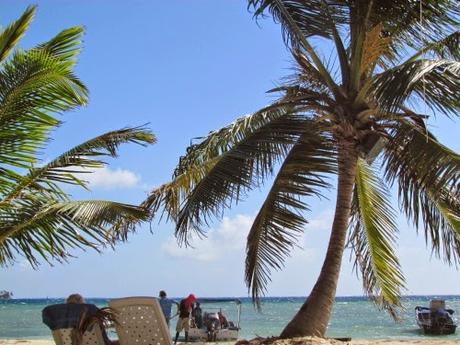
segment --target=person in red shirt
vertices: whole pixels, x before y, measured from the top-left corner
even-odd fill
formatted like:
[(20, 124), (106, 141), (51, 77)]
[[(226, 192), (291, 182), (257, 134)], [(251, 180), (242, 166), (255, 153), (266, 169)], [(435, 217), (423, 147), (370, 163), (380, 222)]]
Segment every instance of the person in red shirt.
[(179, 316), (176, 327), (176, 334), (174, 342), (175, 345), (177, 341), (180, 333), (183, 329), (185, 332), (185, 341), (188, 342), (188, 335), (190, 318), (190, 314), (192, 310), (193, 305), (197, 299), (194, 294), (190, 294), (188, 297), (181, 300), (179, 306)]

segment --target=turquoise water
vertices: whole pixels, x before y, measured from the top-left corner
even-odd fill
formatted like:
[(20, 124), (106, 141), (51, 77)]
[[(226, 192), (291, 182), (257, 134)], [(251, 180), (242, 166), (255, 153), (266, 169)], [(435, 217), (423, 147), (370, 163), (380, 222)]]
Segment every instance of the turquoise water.
[[(419, 305), (427, 306), (430, 299), (441, 296), (411, 296), (404, 299), (405, 312), (403, 322), (395, 323), (385, 312), (381, 312), (368, 300), (358, 297), (337, 297), (327, 335), (337, 337), (349, 336), (355, 339), (422, 339), (426, 337), (435, 338), (421, 334), (417, 327), (414, 316), (414, 306)], [(0, 338), (50, 339), (51, 335), (48, 329), (41, 321), (41, 311), (46, 305), (63, 302), (58, 299), (16, 299), (8, 301), (0, 301)], [(302, 304), (303, 298), (283, 298), (264, 298), (261, 314), (255, 311), (250, 300), (246, 298), (242, 299), (241, 329), (240, 338), (252, 338), (257, 335), (262, 336), (277, 335)], [(228, 302), (222, 302), (217, 305), (204, 303), (202, 305), (203, 312), (211, 309), (209, 308), (221, 307), (230, 320), (236, 321), (236, 304)], [(460, 313), (460, 296), (442, 296), (448, 307)], [(107, 305), (109, 299), (88, 299), (88, 303), (93, 303), (101, 307)], [(460, 328), (455, 335), (446, 336), (442, 338), (460, 339)]]

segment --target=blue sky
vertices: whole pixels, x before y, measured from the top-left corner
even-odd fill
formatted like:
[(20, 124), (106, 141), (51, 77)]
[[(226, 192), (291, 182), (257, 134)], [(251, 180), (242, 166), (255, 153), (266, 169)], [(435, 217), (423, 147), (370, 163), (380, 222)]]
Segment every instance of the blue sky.
[[(148, 123), (158, 138), (158, 144), (147, 148), (132, 145), (123, 147), (119, 158), (110, 162), (110, 166), (91, 177), (92, 192), (84, 193), (72, 188), (71, 193), (77, 198), (107, 198), (124, 202), (139, 203), (146, 195), (147, 191), (168, 180), (179, 158), (192, 138), (201, 136), (269, 103), (273, 98), (265, 93), (290, 71), (290, 56), (282, 42), (280, 28), (270, 20), (255, 22), (247, 10), (245, 1), (228, 0), (170, 1), (47, 0), (38, 2), (38, 13), (21, 46), (26, 47), (47, 40), (64, 28), (84, 24), (86, 31), (83, 49), (76, 72), (90, 89), (90, 103), (87, 107), (61, 116), (66, 123), (53, 134), (54, 140), (43, 153), (43, 160), (50, 159), (65, 149), (105, 131)], [(141, 226), (128, 242), (99, 254), (92, 252), (74, 252), (77, 257), (65, 264), (43, 265), (36, 272), (21, 260), (12, 267), (0, 270), (0, 288), (13, 291), (16, 297), (62, 297), (74, 292), (93, 297), (111, 297), (135, 295), (156, 295), (160, 289), (167, 290), (170, 296), (182, 296), (192, 292), (200, 296), (247, 296), (247, 291), (243, 283), (244, 243), (245, 237), (263, 197), (262, 191), (256, 191), (245, 201), (225, 214), (225, 218), (212, 223), (207, 240), (195, 242), (194, 248), (179, 248), (172, 237), (172, 225), (162, 222)], [(274, 274), (267, 294), (272, 296), (300, 296), (308, 294), (318, 274), (323, 258), (333, 211), (333, 202), (312, 200), (312, 210), (301, 246), (286, 263), (286, 269)], [(401, 218), (398, 252), (406, 275), (409, 294), (458, 294), (459, 272), (430, 257), (422, 238), (417, 238), (413, 229)], [(439, 116), (430, 123), (431, 129), (439, 135), (440, 140), (458, 152), (460, 147), (457, 135), (460, 125)], [(353, 273), (346, 254), (338, 289), (338, 295), (362, 295), (361, 284)], [(0, 6), (0, 22), (3, 26), (20, 15), (29, 2), (17, 0), (3, 0)], [(335, 200), (332, 191), (328, 199)]]

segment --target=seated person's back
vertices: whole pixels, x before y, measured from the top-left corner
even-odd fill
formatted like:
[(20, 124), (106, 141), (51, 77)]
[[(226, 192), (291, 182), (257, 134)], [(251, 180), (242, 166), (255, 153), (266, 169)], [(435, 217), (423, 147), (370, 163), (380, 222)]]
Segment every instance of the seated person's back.
[(91, 317), (97, 313), (98, 309), (94, 304), (70, 304), (57, 304), (48, 306), (43, 309), (42, 313), (42, 317), (43, 321), (51, 330), (55, 330), (65, 328), (76, 328), (79, 324), (82, 317)]
[[(49, 305), (42, 310), (42, 321), (53, 331), (60, 329), (73, 328), (75, 329), (79, 327), (81, 321), (86, 318), (90, 318), (96, 315), (100, 308), (93, 304), (77, 303), (79, 304), (67, 303), (65, 304), (61, 304)], [(103, 327), (101, 327), (102, 336), (105, 344), (109, 345), (118, 344), (118, 342), (112, 342), (108, 337)], [(95, 325), (93, 326), (99, 327), (99, 325)]]

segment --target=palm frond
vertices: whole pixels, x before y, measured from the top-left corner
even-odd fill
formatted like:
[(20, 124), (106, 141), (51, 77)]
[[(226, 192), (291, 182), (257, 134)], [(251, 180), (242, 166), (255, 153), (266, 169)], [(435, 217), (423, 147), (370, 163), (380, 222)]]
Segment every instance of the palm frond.
[[(326, 38), (332, 38), (333, 34), (331, 24), (333, 22), (339, 25), (348, 23), (348, 18), (347, 13), (348, 9), (346, 4), (336, 0), (334, 4), (319, 0), (315, 0), (306, 2), (301, 0), (248, 0), (248, 8), (254, 9), (254, 17), (262, 17), (266, 12), (270, 13), (274, 20), (281, 23), (284, 37), (286, 42), (294, 46), (299, 46), (299, 37), (296, 37), (297, 33), (294, 33), (291, 21), (296, 24), (301, 36), (307, 38), (313, 36), (318, 36)], [(288, 13), (291, 19), (287, 18), (286, 13)]]
[(98, 327), (103, 330), (109, 326), (117, 325), (119, 324), (117, 311), (115, 309), (108, 307), (104, 307), (102, 308), (97, 308), (96, 312), (88, 315), (86, 310), (81, 314), (76, 328), (72, 329), (71, 334), (71, 340), (73, 345), (84, 345), (83, 336), (86, 331), (92, 329), (92, 327)]
[(291, 115), (286, 115), (281, 118), (273, 121), (259, 129), (236, 144), (229, 150), (224, 153), (203, 179), (200, 180), (186, 197), (177, 217), (176, 228), (176, 235), (180, 242), (187, 243), (191, 231), (203, 236), (202, 226), (207, 224), (210, 217), (220, 217), (224, 209), (244, 198), (246, 192), (261, 185), (266, 177), (271, 175), (274, 168), (286, 155), (291, 147), (305, 130), (307, 124), (303, 116)]
[[(370, 93), (377, 101), (383, 110), (388, 111), (394, 111), (404, 106), (405, 101), (415, 94), (417, 94), (424, 99), (427, 105), (435, 111), (439, 111), (449, 116), (458, 116), (458, 111), (460, 108), (460, 101), (457, 95), (460, 94), (460, 80), (458, 76), (460, 73), (460, 62), (447, 60), (430, 60), (425, 59), (412, 61), (385, 71), (375, 77), (368, 82), (373, 85), (368, 88)], [(430, 87), (424, 87), (425, 83)]]
[(38, 256), (50, 263), (52, 259), (59, 260), (64, 260), (71, 256), (67, 249), (74, 248), (91, 248), (97, 250), (101, 246), (111, 243), (118, 236), (105, 229), (123, 220), (144, 219), (148, 218), (148, 213), (145, 209), (125, 204), (107, 201), (92, 200), (60, 202), (48, 204), (37, 198), (33, 210), (28, 203), (23, 209), (16, 204), (14, 208), (10, 207), (2, 207), (0, 211), (2, 220), (0, 231), (0, 265), (4, 266), (14, 261), (19, 254), (28, 260), (33, 267), (38, 267)]
[(76, 62), (76, 58), (80, 52), (81, 48), (82, 38), (84, 31), (83, 27), (79, 26), (66, 29), (62, 31), (50, 40), (37, 46), (35, 49), (38, 50), (43, 51), (62, 61), (72, 62), (72, 64)]
[[(310, 96), (310, 99), (316, 99), (320, 102), (325, 100), (332, 101), (333, 95), (329, 90), (327, 82), (319, 72), (313, 65), (311, 61), (299, 50), (293, 50), (292, 54), (298, 66), (295, 70), (296, 74), (290, 77), (289, 76), (287, 85), (284, 85), (273, 90), (287, 89), (286, 86), (293, 87), (297, 87), (298, 89), (295, 93), (288, 89), (292, 93), (285, 96), (289, 99), (297, 94), (298, 94), (300, 98)], [(272, 92), (272, 89), (268, 92)], [(297, 103), (298, 99), (296, 99)]]
[[(88, 92), (86, 88), (73, 73), (72, 69), (73, 65), (66, 61), (54, 56), (44, 49), (33, 49), (26, 51), (17, 50), (13, 55), (12, 59), (4, 63), (1, 77), (4, 90), (2, 90), (2, 98), (7, 99), (11, 102), (21, 95), (26, 100), (32, 101), (32, 105), (39, 106), (44, 110), (51, 112), (60, 112), (69, 110), (77, 106), (85, 105), (87, 101)], [(25, 96), (37, 96), (36, 99), (30, 99)], [(57, 102), (59, 96), (61, 101)]]
[(55, 59), (45, 52), (39, 51), (31, 51), (25, 52), (17, 51), (11, 59), (3, 64), (3, 68), (0, 72), (0, 126), (3, 130), (0, 140), (0, 158), (4, 164), (26, 168), (35, 162), (35, 153), (43, 144), (50, 129), (58, 125), (59, 121), (53, 117), (52, 113), (65, 111), (86, 104), (87, 98), (87, 90), (74, 76), (66, 63)]
[(196, 138), (201, 140), (199, 143), (190, 145), (187, 149), (186, 155), (180, 157), (178, 165), (175, 170), (173, 176), (172, 181), (161, 186), (153, 191), (143, 203), (147, 207), (154, 213), (164, 204), (168, 217), (176, 218), (177, 216), (180, 204), (183, 200), (195, 187), (199, 182), (220, 158), (220, 156), (261, 128), (268, 124), (289, 114), (289, 106), (277, 104), (273, 106), (266, 107), (255, 113), (239, 118), (229, 125), (217, 131), (214, 131), (204, 138)]
[[(149, 210), (150, 216), (151, 221), (162, 207), (162, 215), (166, 215), (169, 220), (176, 220), (180, 209), (180, 205), (196, 184), (203, 179), (220, 158), (216, 157), (204, 163), (188, 167), (186, 172), (178, 176), (168, 183), (165, 183), (151, 191), (147, 197), (140, 205), (140, 207)], [(129, 233), (135, 231), (138, 220), (118, 222), (112, 229), (114, 233), (116, 233), (120, 240), (126, 240)]]
[[(199, 143), (193, 144), (187, 148), (186, 155), (180, 157), (179, 162), (173, 174), (172, 180), (154, 189), (142, 203), (141, 206), (150, 210), (152, 218), (157, 213), (159, 209), (163, 208), (163, 214), (167, 215), (168, 219), (176, 220), (182, 203), (186, 198), (221, 158), (221, 156), (265, 126), (290, 114), (291, 106), (281, 102), (264, 108), (252, 114), (245, 116), (239, 118), (229, 125), (211, 133), (206, 138), (196, 138), (201, 140)], [(121, 234), (127, 234), (130, 230), (134, 229), (135, 224), (130, 223), (118, 224), (118, 232)]]
[(75, 184), (85, 186), (85, 182), (78, 174), (92, 173), (86, 169), (102, 168), (106, 162), (95, 158), (97, 157), (106, 156), (116, 157), (119, 145), (126, 143), (134, 143), (142, 145), (151, 144), (156, 141), (155, 136), (148, 130), (144, 127), (133, 127), (108, 132), (97, 137), (89, 140), (69, 150), (42, 167), (35, 168), (31, 168), (29, 173), (16, 182), (13, 189), (6, 195), (0, 203), (10, 202), (22, 194), (28, 188), (34, 191), (35, 193), (44, 188), (54, 187), (61, 195), (60, 189), (54, 184), (59, 183)]
[(209, 161), (217, 157), (226, 152), (239, 142), (259, 129), (273, 121), (291, 113), (291, 106), (285, 105), (281, 102), (281, 104), (276, 103), (266, 107), (256, 112), (239, 118), (229, 125), (224, 127), (219, 130), (210, 132), (205, 138), (195, 138), (201, 140), (199, 143), (190, 145), (187, 149), (186, 155), (180, 157), (179, 163), (173, 174), (173, 179), (187, 172), (190, 167), (194, 167)]
[(460, 156), (439, 143), (431, 133), (424, 134), (419, 128), (403, 122), (400, 126), (395, 128), (391, 139), (386, 143), (384, 158), (385, 177), (391, 184), (398, 183), (398, 194), (401, 208), (417, 229), (423, 228), (426, 242), (431, 244), (432, 251), (436, 257), (442, 258), (448, 263), (460, 263), (460, 231), (459, 224), (456, 220), (459, 215), (460, 199), (458, 189), (458, 181), (460, 181)]
[(431, 222), (430, 236), (433, 251), (437, 257), (443, 257), (445, 262), (458, 266), (460, 262), (460, 199), (458, 192), (455, 194), (444, 189), (440, 196), (439, 191), (435, 191), (431, 188), (427, 188), (427, 195), (430, 199), (426, 204), (431, 206), (435, 209), (431, 213), (430, 219), (435, 222)]
[(407, 39), (406, 44), (417, 44), (423, 40), (420, 33), (420, 7), (423, 15), (423, 24), (425, 39), (433, 41), (443, 33), (451, 31), (458, 23), (458, 16), (460, 12), (460, 6), (456, 0), (391, 1), (383, 0), (363, 1), (365, 2), (341, 0), (330, 1), (326, 0), (303, 1), (299, 0), (248, 0), (248, 8), (254, 9), (254, 17), (261, 17), (268, 11), (275, 20), (282, 24), (285, 40), (296, 39), (290, 31), (290, 27), (280, 10), (280, 3), (286, 9), (305, 37), (316, 35), (328, 38), (332, 37), (332, 29), (329, 24), (332, 19), (339, 28), (348, 29), (347, 25), (362, 25), (367, 29), (380, 23), (384, 24), (384, 32), (400, 40)]
[[(392, 1), (378, 0), (375, 7), (376, 9), (371, 20), (377, 23), (383, 20), (385, 27), (384, 33), (388, 36), (392, 37), (395, 55), (404, 56), (407, 51), (403, 48), (408, 46), (413, 49), (418, 50), (425, 45), (425, 42), (432, 42), (437, 41), (443, 37), (446, 33), (452, 32), (458, 29), (460, 10), (460, 6), (457, 0), (428, 0), (406, 1)], [(422, 13), (422, 23), (420, 16)]]
[(386, 143), (385, 152), (385, 158), (386, 176), (389, 181), (393, 182), (398, 179), (398, 175), (405, 176), (404, 171), (411, 171), (419, 182), (421, 186), (425, 186), (432, 185), (434, 189), (441, 191), (444, 187), (453, 192), (458, 188), (457, 184), (460, 179), (460, 155), (454, 152), (437, 141), (435, 136), (427, 130), (424, 132), (417, 126), (405, 121), (400, 121), (398, 126), (394, 127), (390, 140)]
[(350, 59), (350, 90), (358, 90), (361, 82), (361, 72), (364, 68), (360, 65), (363, 62), (364, 46), (369, 26), (373, 27), (370, 22), (370, 14), (374, 11), (374, 1), (368, 1), (358, 4), (353, 4), (349, 6), (349, 19), (350, 23), (349, 27), (350, 37), (349, 51)]
[(303, 199), (310, 196), (321, 196), (321, 189), (330, 187), (325, 176), (336, 172), (335, 155), (329, 140), (321, 135), (316, 125), (312, 121), (306, 131), (298, 140), (285, 159), (279, 171), (271, 189), (252, 226), (247, 239), (245, 280), (254, 302), (259, 306), (259, 298), (263, 294), (270, 279), (271, 271), (279, 269), (283, 266), (284, 261), (295, 245), (298, 237), (302, 233), (307, 222), (303, 213), (309, 210), (308, 205)]
[(306, 2), (298, 0), (249, 0), (249, 7), (255, 7), (255, 16), (263, 15), (266, 8), (271, 13), (274, 19), (279, 21), (282, 25), (284, 38), (294, 49), (302, 49), (309, 57), (312, 61), (318, 72), (326, 82), (331, 92), (335, 94), (339, 93), (338, 85), (334, 81), (330, 73), (319, 57), (315, 49), (308, 41), (308, 37), (312, 36), (333, 37), (335, 25), (341, 22), (346, 17), (342, 15), (339, 7), (325, 6), (322, 1), (312, 1)]
[(20, 17), (15, 21), (10, 24), (5, 28), (0, 30), (0, 63), (6, 59), (22, 37), (28, 28), (31, 22), (36, 11), (36, 6), (29, 6)]
[(396, 214), (389, 199), (390, 195), (385, 185), (372, 168), (362, 159), (358, 159), (356, 181), (351, 226), (353, 230), (349, 241), (355, 256), (355, 269), (360, 271), (362, 277), (364, 290), (377, 304), (390, 312), (393, 317), (397, 318), (397, 310), (401, 305), (400, 300), (401, 292), (404, 288), (404, 278), (397, 258), (393, 248), (398, 230), (395, 222)]
[(413, 61), (427, 53), (433, 53), (437, 56), (442, 59), (449, 59), (459, 61), (460, 59), (460, 31), (456, 31), (436, 41), (427, 43), (406, 61)]
[(164, 184), (154, 190), (141, 205), (151, 210), (152, 214), (155, 214), (163, 205), (168, 218), (176, 219), (179, 212), (181, 203), (194, 188), (211, 170), (221, 157), (218, 156), (203, 163), (188, 167), (186, 172), (179, 175), (170, 182)]
[(30, 6), (19, 19), (0, 31), (0, 226), (0, 266), (11, 264), (20, 256), (26, 258), (35, 269), (42, 259), (52, 264), (52, 260), (62, 261), (72, 255), (68, 250), (74, 248), (93, 248), (97, 250), (102, 246), (111, 245), (120, 237), (116, 230), (118, 224), (148, 219), (148, 211), (142, 207), (107, 201), (71, 201), (71, 197), (61, 188), (62, 183), (85, 184), (75, 173), (87, 172), (87, 168), (99, 168), (105, 163), (98, 158), (105, 156), (116, 157), (119, 144), (128, 143), (146, 144), (155, 142), (155, 137), (143, 127), (127, 128), (107, 133), (75, 147), (44, 166), (38, 167), (37, 153), (49, 139), (50, 131), (61, 123), (54, 115), (87, 104), (88, 91), (84, 85), (73, 73), (76, 58), (80, 50), (83, 28), (77, 27), (64, 30), (49, 41), (29, 50), (13, 49), (26, 30), (35, 12), (35, 6)]

